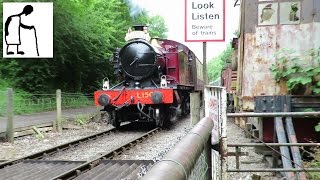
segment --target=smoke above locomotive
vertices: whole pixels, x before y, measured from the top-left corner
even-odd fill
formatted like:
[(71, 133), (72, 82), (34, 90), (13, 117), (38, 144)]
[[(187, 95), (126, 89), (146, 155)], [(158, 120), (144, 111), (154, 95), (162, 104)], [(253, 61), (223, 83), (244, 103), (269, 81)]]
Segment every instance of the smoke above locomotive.
[(147, 25), (137, 25), (129, 28), (125, 38), (126, 44), (122, 47), (116, 50), (111, 60), (119, 83), (110, 88), (109, 81), (103, 81), (103, 90), (96, 91), (94, 95), (96, 105), (105, 107), (103, 110), (109, 113), (110, 118), (109, 122), (115, 127), (119, 127), (121, 122), (131, 122), (136, 121), (153, 123), (158, 126), (162, 126), (174, 117), (188, 114), (190, 110), (190, 100), (189, 96), (191, 92), (203, 90), (202, 64), (188, 47), (178, 42), (166, 39), (150, 38)]

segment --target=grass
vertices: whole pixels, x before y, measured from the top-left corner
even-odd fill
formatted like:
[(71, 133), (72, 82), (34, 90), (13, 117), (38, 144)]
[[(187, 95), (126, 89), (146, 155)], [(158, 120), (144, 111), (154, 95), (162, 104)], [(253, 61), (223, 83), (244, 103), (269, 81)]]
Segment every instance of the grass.
[(87, 114), (83, 114), (76, 116), (75, 121), (75, 123), (78, 125), (82, 125), (87, 124), (90, 120), (90, 116)]
[[(56, 94), (31, 94), (17, 89), (14, 93), (13, 103), (14, 109), (14, 114), (19, 115), (24, 114), (28, 114), (40, 112), (56, 110)], [(93, 99), (80, 94), (75, 95), (62, 95), (62, 101), (61, 103), (62, 109), (77, 108), (89, 106), (93, 106)], [(0, 88), (0, 116), (4, 116), (6, 114), (7, 108), (6, 104), (7, 98), (6, 90)]]

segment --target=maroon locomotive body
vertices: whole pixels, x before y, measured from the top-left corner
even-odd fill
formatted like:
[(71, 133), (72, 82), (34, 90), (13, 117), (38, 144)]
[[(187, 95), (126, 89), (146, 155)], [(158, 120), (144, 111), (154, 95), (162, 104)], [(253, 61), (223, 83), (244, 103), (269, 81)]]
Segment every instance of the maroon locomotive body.
[(126, 37), (127, 43), (120, 49), (115, 52), (112, 61), (118, 81), (116, 85), (112, 87), (109, 86), (108, 81), (104, 81), (103, 89), (94, 92), (95, 104), (101, 107), (110, 114), (110, 123), (119, 128), (121, 122), (133, 121), (150, 122), (158, 126), (162, 126), (173, 117), (190, 113), (190, 100), (189, 96), (191, 92), (203, 90), (202, 64), (188, 47), (178, 42), (166, 39), (150, 39), (147, 33), (140, 26), (136, 26), (134, 31), (129, 30)]

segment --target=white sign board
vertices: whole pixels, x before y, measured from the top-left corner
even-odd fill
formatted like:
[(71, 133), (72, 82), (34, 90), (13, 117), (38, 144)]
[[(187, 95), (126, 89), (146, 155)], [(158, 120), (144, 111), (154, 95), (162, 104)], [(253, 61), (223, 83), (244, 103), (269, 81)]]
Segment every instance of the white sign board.
[(208, 117), (213, 120), (214, 126), (212, 130), (211, 137), (211, 142), (213, 145), (219, 143), (220, 139), (224, 134), (226, 130), (226, 89), (222, 87), (214, 86), (205, 86), (204, 92), (205, 100), (205, 117)]
[(185, 42), (220, 42), (225, 40), (225, 0), (185, 0)]

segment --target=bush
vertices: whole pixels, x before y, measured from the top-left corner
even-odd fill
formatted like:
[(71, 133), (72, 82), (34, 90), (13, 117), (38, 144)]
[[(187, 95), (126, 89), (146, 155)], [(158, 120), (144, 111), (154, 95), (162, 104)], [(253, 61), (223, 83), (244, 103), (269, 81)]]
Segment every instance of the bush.
[(300, 56), (295, 56), (295, 50), (283, 49), (275, 54), (276, 59), (276, 63), (271, 66), (270, 70), (272, 71), (274, 79), (278, 82), (285, 81), (289, 93), (296, 94), (302, 94), (298, 91), (303, 88), (304, 90), (303, 94), (307, 95), (312, 93), (315, 94), (320, 94), (320, 49), (311, 49), (306, 53)]

